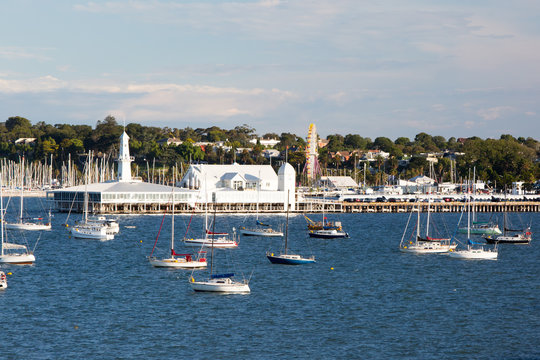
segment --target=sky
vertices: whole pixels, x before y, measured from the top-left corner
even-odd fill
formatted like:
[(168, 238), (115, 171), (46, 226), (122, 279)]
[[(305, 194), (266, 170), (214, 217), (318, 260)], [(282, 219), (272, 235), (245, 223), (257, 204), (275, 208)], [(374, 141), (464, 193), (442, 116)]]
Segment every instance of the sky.
[(257, 134), (290, 132), (306, 138), (310, 122), (315, 124), (320, 136), (356, 134), (373, 139), (382, 135), (391, 139), (403, 136), (413, 139), (419, 132), (448, 137), (499, 138), (501, 134), (540, 138), (540, 0), (498, 0), (454, 1), (400, 0), (367, 1), (361, 0), (162, 1), (158, 0), (101, 1), (53, 0), (0, 1), (0, 122), (17, 115), (25, 117), (33, 123), (94, 125), (110, 114), (120, 123), (175, 128), (205, 128), (213, 126), (229, 129), (245, 124), (255, 129)]

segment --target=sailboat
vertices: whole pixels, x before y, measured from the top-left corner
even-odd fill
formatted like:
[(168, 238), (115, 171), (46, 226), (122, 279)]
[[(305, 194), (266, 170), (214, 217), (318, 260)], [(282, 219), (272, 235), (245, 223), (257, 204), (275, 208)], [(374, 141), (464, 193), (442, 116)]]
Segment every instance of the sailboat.
[(33, 253), (29, 251), (25, 245), (16, 244), (5, 241), (7, 237), (6, 228), (5, 230), (4, 221), (3, 194), (2, 185), (0, 180), (0, 227), (1, 239), (0, 260), (0, 264), (33, 264), (35, 261), (35, 257)]
[(0, 290), (5, 289), (8, 287), (7, 280), (7, 278), (4, 272), (2, 271), (0, 271)]
[[(324, 212), (324, 205), (323, 203), (322, 222), (315, 223), (308, 218), (308, 217), (304, 215), (306, 219), (312, 223), (307, 225), (309, 230), (308, 234), (310, 237), (319, 238), (329, 239), (338, 238), (348, 238), (349, 234), (343, 231), (342, 227), (341, 222), (328, 222)], [(320, 224), (322, 226), (314, 225), (315, 224)]]
[(457, 243), (452, 243), (449, 238), (433, 238), (429, 236), (430, 212), (430, 204), (428, 201), (428, 214), (426, 224), (426, 231), (424, 239), (420, 236), (420, 206), (417, 206), (416, 210), (417, 214), (415, 241), (404, 242), (408, 227), (413, 211), (410, 212), (409, 218), (401, 239), (399, 247), (402, 252), (416, 253), (420, 254), (425, 253), (445, 253), (453, 250), (457, 247)]
[(256, 227), (247, 228), (243, 226), (239, 230), (242, 235), (247, 236), (275, 237), (283, 236), (283, 232), (275, 230), (268, 224), (262, 223), (264, 222), (259, 221), (259, 196), (261, 181), (259, 173), (259, 179), (257, 187), (257, 192), (256, 215)]
[[(208, 279), (200, 281), (196, 281), (192, 274), (190, 278), (190, 283), (194, 291), (199, 292), (231, 293), (250, 293), (249, 280), (236, 281), (234, 278), (235, 274), (233, 273), (214, 274), (214, 247), (211, 243), (211, 255), (210, 275)], [(212, 231), (211, 241), (212, 243), (216, 232)], [(215, 214), (216, 210), (214, 208), (214, 213), (213, 230), (215, 226)]]
[(74, 238), (83, 239), (108, 240), (114, 239), (114, 232), (107, 225), (103, 223), (93, 222), (88, 220), (88, 207), (89, 197), (87, 189), (88, 181), (89, 164), (87, 162), (86, 167), (86, 173), (85, 190), (84, 197), (83, 220), (77, 223), (70, 229), (70, 233)]
[[(183, 238), (184, 245), (189, 246), (199, 247), (226, 248), (234, 248), (238, 247), (238, 242), (234, 239), (236, 239), (236, 230), (237, 229), (233, 228), (233, 235), (231, 240), (228, 233), (224, 232), (217, 232), (208, 230), (208, 201), (206, 204), (205, 216), (204, 229), (204, 236), (201, 238)], [(213, 230), (215, 227), (215, 215), (214, 217), (214, 222), (212, 226)]]
[[(274, 264), (299, 265), (312, 263), (316, 262), (314, 256), (307, 258), (297, 254), (293, 254), (288, 251), (288, 230), (289, 226), (288, 222), (289, 218), (289, 203), (287, 200), (287, 207), (286, 224), (284, 240), (283, 252), (277, 255), (268, 251), (266, 255), (270, 262)], [(289, 199), (289, 196), (286, 198)]]
[[(207, 262), (205, 258), (201, 257), (197, 259), (193, 259), (193, 254), (176, 254), (174, 247), (174, 233), (175, 229), (174, 226), (175, 212), (174, 191), (173, 187), (172, 198), (172, 207), (171, 230), (171, 237), (170, 250), (171, 254), (169, 258), (159, 259), (152, 256), (156, 246), (163, 223), (163, 220), (162, 222), (151, 253), (149, 259), (150, 264), (155, 267), (172, 268), (185, 268), (189, 269), (198, 268), (203, 268), (207, 266)], [(200, 252), (199, 256), (204, 253), (206, 252)]]
[(508, 227), (508, 223), (506, 207), (503, 218), (503, 234), (498, 236), (488, 236), (484, 237), (487, 243), (494, 244), (530, 244), (532, 238), (532, 234), (530, 226), (524, 229), (512, 229)]
[[(24, 157), (22, 157), (20, 167), (21, 167), (20, 174), (21, 181), (20, 192), (20, 212), (19, 217), (17, 222), (13, 223), (6, 223), (5, 225), (6, 229), (27, 230), (51, 230), (50, 213), (49, 214), (49, 222), (44, 223), (42, 218), (25, 218), (23, 210), (24, 208)], [(41, 222), (33, 222), (28, 220), (38, 220)]]
[[(496, 260), (498, 256), (498, 252), (496, 246), (492, 249), (485, 249), (482, 243), (473, 242), (470, 238), (470, 232), (468, 232), (467, 248), (463, 250), (457, 250), (449, 252), (448, 255), (451, 257), (461, 259), (479, 259)], [(470, 198), (468, 204), (468, 228), (470, 228)]]

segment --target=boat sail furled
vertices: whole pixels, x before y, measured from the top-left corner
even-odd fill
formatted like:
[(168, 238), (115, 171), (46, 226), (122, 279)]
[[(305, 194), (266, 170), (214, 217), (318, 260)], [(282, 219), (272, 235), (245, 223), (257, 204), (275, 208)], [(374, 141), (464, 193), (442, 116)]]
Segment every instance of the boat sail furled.
[(207, 266), (207, 262), (205, 258), (200, 256), (206, 252), (199, 252), (199, 258), (194, 259), (193, 254), (177, 254), (174, 247), (175, 243), (174, 238), (175, 226), (174, 228), (175, 209), (174, 188), (173, 186), (172, 197), (172, 206), (171, 229), (170, 257), (161, 259), (152, 256), (156, 246), (163, 223), (163, 220), (151, 253), (149, 259), (150, 264), (155, 267), (170, 268), (182, 268), (186, 269), (203, 268)]
[(114, 239), (114, 230), (105, 223), (103, 222), (99, 222), (89, 221), (88, 216), (89, 197), (87, 188), (89, 179), (88, 178), (89, 169), (89, 165), (87, 162), (86, 167), (85, 185), (84, 200), (83, 217), (82, 221), (77, 223), (70, 229), (70, 233), (74, 238), (83, 239), (108, 240)]
[(433, 238), (429, 236), (430, 210), (430, 206), (428, 201), (428, 213), (426, 223), (426, 233), (424, 239), (420, 235), (420, 206), (417, 206), (416, 210), (417, 214), (416, 229), (416, 234), (414, 242), (412, 241), (404, 242), (405, 237), (410, 220), (413, 212), (411, 211), (410, 215), (399, 245), (400, 251), (405, 252), (421, 254), (434, 253), (445, 253), (453, 250), (457, 247), (456, 243), (451, 242), (449, 238)]
[[(492, 249), (485, 249), (484, 244), (472, 241), (470, 238), (470, 232), (468, 232), (467, 237), (467, 248), (462, 250), (456, 250), (448, 253), (449, 256), (453, 258), (461, 259), (480, 260), (484, 259), (489, 260), (496, 260), (498, 256), (498, 251), (496, 246)], [(467, 209), (468, 207), (468, 224), (467, 226), (470, 230), (470, 200), (469, 198)]]
[[(192, 275), (190, 278), (190, 282), (192, 289), (196, 292), (228, 293), (245, 294), (250, 293), (249, 280), (245, 280), (239, 281), (235, 280), (235, 273), (230, 273), (214, 274), (214, 247), (212, 243), (211, 245), (211, 253), (210, 274), (208, 279), (197, 281)], [(214, 240), (215, 232), (211, 231), (211, 242)], [(214, 212), (213, 231), (215, 227), (215, 208)]]
[(296, 254), (290, 253), (288, 250), (288, 230), (289, 210), (289, 206), (287, 203), (287, 208), (286, 223), (283, 250), (280, 254), (275, 254), (271, 252), (267, 252), (266, 256), (271, 263), (275, 264), (296, 265), (300, 265), (312, 263), (316, 262), (314, 256), (306, 257)]
[[(49, 221), (45, 223), (42, 218), (24, 218), (24, 178), (25, 180), (24, 171), (24, 155), (21, 159), (20, 166), (20, 211), (18, 221), (13, 223), (6, 223), (5, 225), (6, 229), (23, 230), (51, 230), (50, 213), (49, 214)], [(38, 220), (38, 222), (34, 222), (29, 220)]]
[(273, 237), (279, 237), (284, 235), (282, 231), (275, 230), (268, 224), (262, 223), (264, 222), (259, 221), (259, 201), (261, 182), (261, 176), (259, 172), (259, 177), (257, 181), (257, 192), (256, 215), (256, 221), (254, 227), (241, 227), (239, 230), (241, 235), (248, 236)]
[(2, 188), (1, 179), (0, 180), (0, 232), (1, 236), (0, 251), (0, 264), (17, 264), (21, 265), (26, 264), (33, 264), (35, 261), (35, 257), (33, 253), (29, 251), (25, 245), (11, 243), (7, 242), (7, 235), (6, 230), (4, 224), (4, 213), (5, 215), (3, 204), (3, 192)]

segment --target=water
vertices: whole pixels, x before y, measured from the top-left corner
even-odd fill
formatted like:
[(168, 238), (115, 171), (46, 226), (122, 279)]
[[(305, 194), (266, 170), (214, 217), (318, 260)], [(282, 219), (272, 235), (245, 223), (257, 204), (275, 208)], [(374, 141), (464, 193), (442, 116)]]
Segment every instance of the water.
[[(225, 264), (232, 264), (252, 280), (250, 295), (224, 295), (193, 293), (188, 282), (190, 271), (151, 268), (147, 261), (161, 220), (161, 216), (120, 216), (121, 233), (109, 242), (70, 239), (62, 226), (67, 214), (55, 214), (52, 232), (43, 232), (36, 250), (37, 263), (32, 266), (2, 266), (5, 272), (12, 272), (7, 290), (0, 292), (2, 331), (1, 359), (152, 359), (156, 358), (241, 359), (297, 358), (301, 359), (354, 358), (447, 359), (540, 358), (539, 271), (540, 214), (518, 214), (525, 220), (533, 219), (533, 243), (529, 246), (502, 246), (497, 261), (462, 261), (439, 255), (415, 255), (398, 252), (398, 246), (408, 214), (347, 214), (327, 217), (342, 221), (352, 239), (327, 240), (307, 239), (303, 216), (291, 216), (289, 229), (291, 246), (303, 255), (316, 255), (317, 264), (295, 267), (270, 264), (265, 255), (266, 250), (279, 250), (280, 239), (243, 238), (238, 249), (217, 251), (215, 259), (220, 270), (229, 271)], [(216, 230), (244, 224), (243, 216), (219, 216)], [(176, 238), (183, 237), (190, 216), (176, 217)], [(164, 251), (170, 238), (168, 217), (158, 244)], [(198, 216), (192, 222), (193, 236), (201, 235), (202, 219)], [(283, 216), (266, 216), (261, 220), (275, 224), (285, 221)], [(459, 214), (445, 214), (447, 224), (455, 224)], [(28, 208), (37, 210), (39, 199), (27, 199)], [(26, 237), (32, 246), (38, 237), (37, 233), (27, 233)], [(179, 243), (177, 252), (186, 250)], [(196, 271), (194, 277), (201, 277), (203, 273)]]

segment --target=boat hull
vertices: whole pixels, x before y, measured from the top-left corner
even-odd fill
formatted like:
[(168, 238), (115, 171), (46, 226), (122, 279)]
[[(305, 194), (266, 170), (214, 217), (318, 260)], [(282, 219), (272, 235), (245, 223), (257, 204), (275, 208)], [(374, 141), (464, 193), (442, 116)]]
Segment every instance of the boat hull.
[[(470, 230), (470, 234), (473, 235), (498, 235), (502, 234), (502, 231), (498, 228), (471, 228)], [(466, 234), (468, 233), (468, 229), (466, 227), (464, 228), (459, 228), (458, 231), (459, 233)]]
[(114, 235), (106, 232), (106, 230), (101, 228), (98, 230), (91, 228), (79, 227), (75, 227), (71, 229), (71, 235), (75, 238), (80, 239), (103, 240), (110, 240), (114, 239)]
[(437, 242), (433, 242), (429, 242), (414, 243), (400, 247), (400, 251), (410, 253), (424, 254), (433, 253), (446, 253), (454, 250), (457, 246), (457, 244), (442, 244)]
[(225, 241), (213, 240), (215, 241), (200, 239), (201, 240), (196, 239), (193, 239), (189, 240), (184, 240), (184, 244), (187, 246), (197, 247), (218, 248), (236, 248), (238, 245), (238, 243), (234, 241)]
[(194, 291), (199, 292), (224, 293), (250, 293), (250, 289), (248, 284), (243, 282), (236, 282), (229, 279), (220, 279), (220, 281), (216, 281), (215, 278), (207, 281), (193, 281), (190, 283)]
[(282, 232), (274, 231), (261, 231), (257, 230), (241, 229), (240, 232), (243, 236), (250, 236), (271, 237), (280, 237), (284, 236)]
[(323, 230), (319, 231), (311, 231), (309, 232), (309, 236), (315, 238), (329, 239), (342, 238), (349, 238), (349, 234), (345, 232), (335, 231), (328, 231)]
[(519, 236), (511, 237), (513, 236), (500, 236), (495, 238), (489, 237), (485, 237), (486, 242), (490, 244), (530, 244), (531, 240), (531, 238), (526, 238)]
[(36, 231), (43, 230), (51, 230), (51, 225), (49, 224), (26, 223), (25, 223), (7, 223), (4, 225), (6, 229), (17, 230), (28, 230), (32, 231), (32, 230)]
[(0, 255), (0, 264), (9, 264), (26, 265), (33, 264), (35, 261), (35, 256), (32, 254), (3, 254), (5, 255)]
[(461, 250), (457, 251), (449, 252), (448, 255), (453, 258), (461, 259), (482, 260), (482, 259), (489, 260), (496, 260), (498, 256), (498, 252), (494, 251), (478, 250)]
[(207, 261), (196, 261), (198, 260), (187, 261), (181, 258), (157, 259), (152, 258), (148, 260), (152, 266), (160, 268), (179, 268), (190, 269), (203, 268), (207, 267)]
[(281, 255), (267, 254), (267, 257), (270, 262), (274, 264), (295, 265), (300, 265), (314, 263), (316, 262), (314, 257), (308, 258), (302, 258), (302, 257), (298, 255), (282, 254)]

